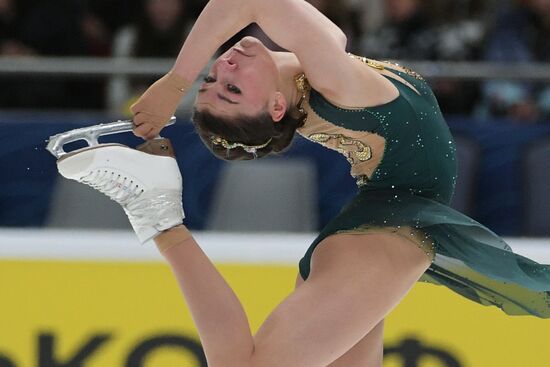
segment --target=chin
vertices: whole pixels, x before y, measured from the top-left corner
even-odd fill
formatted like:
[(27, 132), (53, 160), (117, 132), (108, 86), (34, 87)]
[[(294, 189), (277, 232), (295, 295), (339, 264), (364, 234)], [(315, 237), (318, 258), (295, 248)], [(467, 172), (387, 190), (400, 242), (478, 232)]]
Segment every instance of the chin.
[(263, 43), (257, 38), (252, 36), (244, 36), (239, 42), (239, 43), (241, 46), (246, 48), (256, 46), (258, 45), (262, 45), (263, 47)]

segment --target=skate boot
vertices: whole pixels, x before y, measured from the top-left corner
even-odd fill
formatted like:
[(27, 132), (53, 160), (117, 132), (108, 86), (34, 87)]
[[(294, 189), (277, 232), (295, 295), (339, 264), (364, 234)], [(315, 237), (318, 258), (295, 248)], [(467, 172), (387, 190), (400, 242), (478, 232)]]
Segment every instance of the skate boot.
[(118, 144), (97, 144), (68, 153), (60, 154), (57, 163), (58, 170), (63, 177), (88, 185), (107, 196), (121, 205), (127, 215), (134, 230), (140, 242), (145, 243), (163, 231), (171, 228), (182, 223), (184, 216), (182, 205), (182, 178), (170, 143), (167, 139), (157, 138), (141, 145), (134, 149)]

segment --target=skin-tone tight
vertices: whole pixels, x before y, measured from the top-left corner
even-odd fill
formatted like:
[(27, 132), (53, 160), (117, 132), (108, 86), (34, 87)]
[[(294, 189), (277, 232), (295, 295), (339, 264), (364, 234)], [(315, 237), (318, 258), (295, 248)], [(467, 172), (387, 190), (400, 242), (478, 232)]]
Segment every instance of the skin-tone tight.
[[(382, 366), (383, 354), (383, 340), (384, 320), (382, 320), (360, 341), (343, 355), (327, 367), (378, 367)], [(299, 274), (296, 280), (296, 289), (304, 282), (301, 276)]]
[(383, 319), (401, 300), (430, 265), (430, 261), (424, 252), (408, 240), (391, 234), (335, 235), (326, 238), (313, 253), (311, 275), (271, 313), (254, 337), (241, 304), (232, 290), (184, 227), (179, 226), (157, 237), (156, 242), (174, 272), (197, 327), (210, 367), (350, 367), (381, 366)]

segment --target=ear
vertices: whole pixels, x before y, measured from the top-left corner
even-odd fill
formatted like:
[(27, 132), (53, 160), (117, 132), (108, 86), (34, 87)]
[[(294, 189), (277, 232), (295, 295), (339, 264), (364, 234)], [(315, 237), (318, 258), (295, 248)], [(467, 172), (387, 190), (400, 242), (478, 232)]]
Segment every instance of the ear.
[(274, 122), (278, 122), (282, 120), (286, 113), (287, 109), (287, 103), (286, 99), (282, 93), (276, 92), (270, 102), (269, 107), (269, 112)]

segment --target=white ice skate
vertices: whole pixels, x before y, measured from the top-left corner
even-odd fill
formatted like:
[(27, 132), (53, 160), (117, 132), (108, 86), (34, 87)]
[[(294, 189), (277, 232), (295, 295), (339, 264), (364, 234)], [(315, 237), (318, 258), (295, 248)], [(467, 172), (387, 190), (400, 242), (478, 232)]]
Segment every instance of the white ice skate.
[[(60, 174), (65, 177), (88, 185), (101, 192), (121, 205), (126, 213), (139, 240), (144, 243), (153, 238), (161, 232), (182, 223), (184, 216), (182, 205), (182, 178), (169, 140), (161, 138), (154, 139), (139, 146), (135, 149), (119, 144), (99, 144), (96, 137), (131, 130), (133, 125), (130, 121), (119, 121), (112, 124), (103, 124), (81, 129), (74, 130), (51, 137), (47, 149), (58, 158), (57, 164)], [(80, 139), (86, 140), (90, 146), (68, 153), (63, 152), (63, 144)]]

